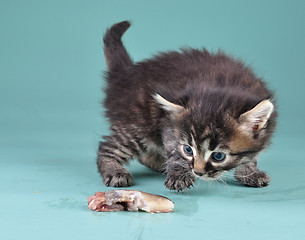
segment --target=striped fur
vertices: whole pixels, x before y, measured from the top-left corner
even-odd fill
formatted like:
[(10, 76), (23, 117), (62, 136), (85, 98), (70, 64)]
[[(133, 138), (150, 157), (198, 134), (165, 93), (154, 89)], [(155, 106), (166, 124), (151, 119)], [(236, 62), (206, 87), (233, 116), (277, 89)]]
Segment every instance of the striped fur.
[[(273, 93), (269, 91), (263, 80), (255, 76), (252, 70), (241, 62), (221, 52), (211, 53), (205, 50), (189, 49), (183, 49), (179, 52), (174, 52), (161, 53), (150, 59), (137, 63), (132, 61), (121, 41), (122, 34), (130, 27), (130, 22), (124, 21), (113, 26), (107, 30), (104, 39), (104, 51), (108, 70), (106, 74), (107, 86), (105, 90), (106, 96), (104, 103), (106, 115), (111, 124), (111, 134), (107, 136), (100, 142), (97, 161), (98, 169), (106, 186), (123, 187), (132, 185), (132, 179), (131, 175), (124, 166), (132, 159), (138, 159), (143, 165), (166, 174), (165, 186), (171, 189), (180, 191), (192, 186), (196, 178), (207, 180), (214, 180), (230, 169), (236, 169), (235, 176), (238, 181), (247, 186), (258, 187), (266, 186), (270, 180), (269, 175), (257, 169), (257, 161), (259, 153), (268, 146), (276, 124), (277, 113)], [(226, 156), (219, 161), (216, 156)]]

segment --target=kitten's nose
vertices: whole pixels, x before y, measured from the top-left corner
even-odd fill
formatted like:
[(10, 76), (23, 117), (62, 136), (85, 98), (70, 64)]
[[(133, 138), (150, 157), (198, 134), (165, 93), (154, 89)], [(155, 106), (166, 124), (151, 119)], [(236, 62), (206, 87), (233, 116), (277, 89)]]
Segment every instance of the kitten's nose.
[(195, 174), (199, 176), (203, 176), (203, 173), (201, 172), (194, 171)]

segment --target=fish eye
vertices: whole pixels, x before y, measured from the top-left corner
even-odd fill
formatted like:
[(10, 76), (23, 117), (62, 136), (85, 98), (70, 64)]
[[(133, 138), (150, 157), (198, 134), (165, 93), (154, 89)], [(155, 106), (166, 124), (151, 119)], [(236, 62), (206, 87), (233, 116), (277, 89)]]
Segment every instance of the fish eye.
[(192, 148), (188, 145), (184, 145), (183, 149), (186, 155), (191, 156), (193, 156), (193, 152)]
[(224, 160), (226, 158), (226, 154), (222, 152), (213, 152), (212, 155), (213, 160), (218, 161), (219, 161), (219, 162)]

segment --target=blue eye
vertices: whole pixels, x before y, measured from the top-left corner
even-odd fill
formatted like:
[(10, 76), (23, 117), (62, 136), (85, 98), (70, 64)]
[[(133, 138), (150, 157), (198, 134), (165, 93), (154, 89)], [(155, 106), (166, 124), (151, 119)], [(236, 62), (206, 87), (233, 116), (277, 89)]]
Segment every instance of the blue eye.
[(217, 161), (222, 161), (226, 158), (226, 154), (222, 152), (216, 152), (212, 153), (212, 158)]
[(184, 149), (183, 147), (185, 153), (187, 154), (185, 155), (192, 156), (193, 155), (193, 151), (191, 147), (187, 145), (184, 145)]

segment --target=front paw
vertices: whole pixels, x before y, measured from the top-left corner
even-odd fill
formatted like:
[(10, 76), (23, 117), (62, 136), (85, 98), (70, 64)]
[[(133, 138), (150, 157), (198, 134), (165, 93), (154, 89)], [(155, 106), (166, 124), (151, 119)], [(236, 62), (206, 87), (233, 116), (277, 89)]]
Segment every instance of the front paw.
[(165, 186), (171, 190), (174, 190), (181, 191), (194, 185), (194, 178), (191, 176), (187, 174), (183, 174), (181, 175), (168, 175), (165, 181)]
[(244, 185), (250, 187), (254, 187), (258, 188), (265, 187), (269, 185), (270, 179), (269, 175), (262, 171), (257, 171), (247, 175), (235, 175), (236, 179), (242, 183)]
[(132, 177), (130, 173), (122, 172), (117, 172), (111, 175), (110, 174), (105, 176), (103, 179), (104, 185), (110, 187), (127, 187), (132, 185)]

